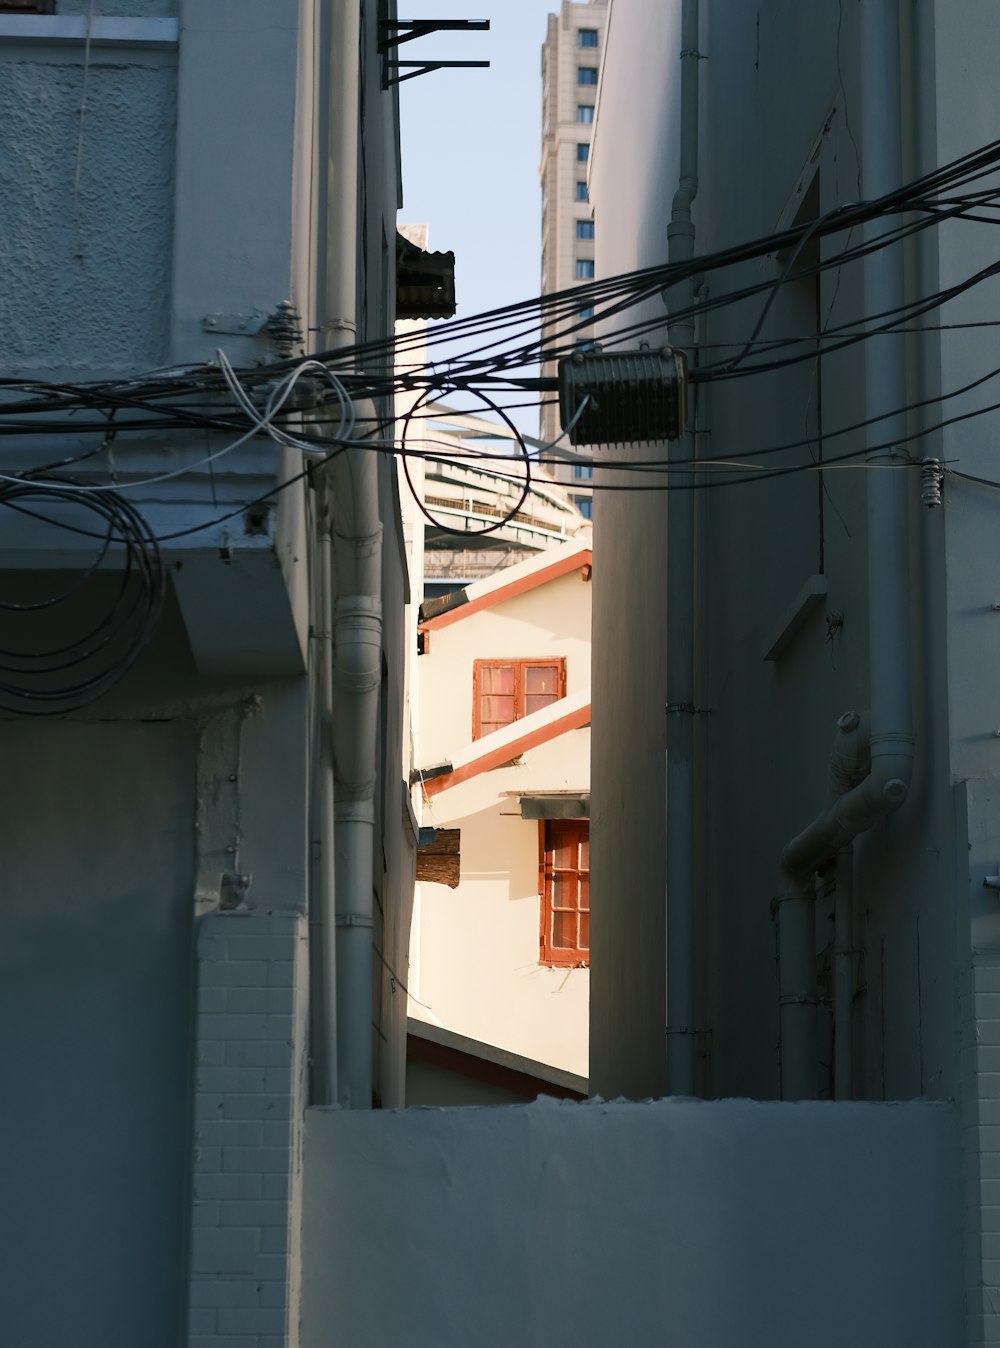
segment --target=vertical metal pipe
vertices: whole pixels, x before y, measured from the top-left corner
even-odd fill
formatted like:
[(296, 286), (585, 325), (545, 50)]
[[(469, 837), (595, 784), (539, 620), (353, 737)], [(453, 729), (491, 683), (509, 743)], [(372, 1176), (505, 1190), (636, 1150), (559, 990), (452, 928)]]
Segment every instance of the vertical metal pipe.
[(853, 1098), (852, 1058), (853, 960), (852, 918), (853, 914), (853, 846), (849, 844), (840, 850), (836, 860), (834, 906), (833, 996), (834, 1100), (848, 1100)]
[[(890, 764), (913, 757), (909, 595), (908, 506), (909, 477), (902, 448), (879, 450), (873, 446), (906, 436), (906, 418), (902, 412), (887, 418), (884, 413), (906, 406), (906, 354), (903, 335), (879, 335), (866, 344), (867, 418), (882, 418), (869, 426), (868, 516), (871, 745), (873, 775), (879, 775), (880, 760)], [(862, 158), (864, 195), (870, 199), (898, 188), (902, 175), (902, 146), (899, 13), (897, 0), (864, 0), (861, 9)], [(898, 242), (870, 253), (864, 263), (865, 304), (870, 326), (877, 326), (879, 314), (898, 309), (904, 302), (903, 247)], [(906, 796), (909, 774), (891, 767), (882, 791), (887, 805), (894, 808)], [(899, 223), (894, 216), (872, 222), (866, 229), (866, 242), (873, 244)]]
[(813, 1099), (817, 1093), (818, 1059), (816, 1051), (816, 1014), (817, 1010), (815, 929), (815, 895), (811, 875), (800, 881), (786, 875), (782, 892), (776, 901), (778, 909), (778, 951), (780, 1030), (780, 1092), (782, 1100)]
[(315, 575), (313, 579), (312, 628), (315, 675), (314, 751), (316, 759), (312, 785), (311, 834), (313, 842), (312, 881), (315, 898), (316, 919), (311, 928), (319, 942), (315, 996), (319, 1003), (314, 1025), (314, 1100), (327, 1105), (337, 1102), (336, 918), (335, 901), (332, 644), (332, 526), (327, 485), (322, 477), (315, 485), (316, 521)]
[[(666, 793), (666, 876), (667, 1090), (670, 1095), (693, 1095), (695, 1087), (694, 986), (694, 503), (693, 490), (671, 492), (668, 498)], [(681, 42), (680, 174), (668, 231), (668, 257), (671, 265), (691, 261), (695, 253), (695, 229), (691, 209), (698, 190), (699, 0), (683, 0)], [(696, 289), (693, 276), (670, 290), (667, 308), (682, 315), (668, 324), (670, 345), (691, 353), (696, 332), (691, 312)], [(694, 458), (693, 426), (689, 423), (684, 435), (668, 449), (668, 458), (687, 460)]]

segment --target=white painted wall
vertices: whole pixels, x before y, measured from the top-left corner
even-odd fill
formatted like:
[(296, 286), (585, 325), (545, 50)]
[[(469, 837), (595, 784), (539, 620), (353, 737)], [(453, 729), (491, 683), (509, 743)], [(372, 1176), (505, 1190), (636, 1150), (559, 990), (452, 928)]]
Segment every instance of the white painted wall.
[(487, 1348), (539, 1348), (554, 1341), (594, 1348), (615, 1344), (680, 1344), (708, 1348), (888, 1348), (940, 1348), (961, 1342), (957, 1113), (951, 1105), (764, 1105), (737, 1101), (719, 1103), (594, 1104), (407, 1111), (364, 1118), (325, 1110), (308, 1112), (304, 1160), (306, 1180), (303, 1348), (323, 1348), (336, 1332), (354, 1348), (429, 1348), (470, 1343)]

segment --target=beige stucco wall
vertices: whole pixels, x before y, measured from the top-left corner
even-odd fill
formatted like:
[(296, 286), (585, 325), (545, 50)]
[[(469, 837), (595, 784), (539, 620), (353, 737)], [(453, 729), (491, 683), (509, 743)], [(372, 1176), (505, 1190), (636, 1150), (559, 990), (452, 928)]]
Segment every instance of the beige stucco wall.
[(587, 688), (590, 680), (590, 584), (582, 580), (582, 572), (578, 570), (515, 598), (431, 632), (429, 653), (420, 659), (417, 666), (421, 704), (421, 762), (425, 765), (443, 761), (472, 740), (473, 661), (480, 658), (541, 658), (553, 656), (566, 657), (568, 697)]
[[(422, 821), (426, 826), (461, 829), (461, 883), (458, 889), (428, 883), (419, 884), (411, 938), (410, 1015), (585, 1077), (588, 1071), (589, 969), (549, 969), (539, 965), (538, 821), (521, 819), (518, 794), (535, 791), (585, 791), (589, 788), (590, 726), (568, 732), (523, 754), (514, 762), (422, 798)], [(421, 714), (420, 759), (424, 766), (447, 760), (472, 744), (473, 663), (476, 658), (566, 658), (567, 696), (586, 693), (590, 677), (590, 585), (578, 570), (430, 633), (430, 652), (417, 661)]]
[(553, 969), (539, 965), (538, 821), (521, 819), (516, 792), (535, 789), (586, 789), (589, 771), (589, 728), (570, 732), (524, 756), (523, 763), (489, 772), (433, 798), (425, 808), (425, 823), (461, 829), (461, 883), (458, 889), (423, 883), (414, 924), (415, 949), (419, 949), (418, 1003), (411, 999), (410, 1014), (584, 1077), (588, 1074), (589, 969)]

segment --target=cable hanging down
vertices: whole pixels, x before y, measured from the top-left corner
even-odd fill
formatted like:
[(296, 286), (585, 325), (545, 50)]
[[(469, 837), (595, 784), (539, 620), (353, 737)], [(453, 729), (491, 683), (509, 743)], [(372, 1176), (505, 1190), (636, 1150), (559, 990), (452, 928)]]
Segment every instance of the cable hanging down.
[[(13, 511), (64, 529), (70, 523), (59, 515), (86, 512), (94, 523), (98, 543), (91, 561), (66, 584), (48, 587), (44, 578), (33, 577), (24, 596), (0, 596), (0, 710), (30, 716), (66, 715), (100, 698), (128, 672), (145, 646), (156, 625), (164, 596), (164, 574), (157, 540), (134, 507), (112, 490), (82, 493), (75, 483), (47, 479), (44, 488), (33, 482), (0, 486), (0, 504)], [(39, 516), (34, 507), (43, 503), (49, 514)]]

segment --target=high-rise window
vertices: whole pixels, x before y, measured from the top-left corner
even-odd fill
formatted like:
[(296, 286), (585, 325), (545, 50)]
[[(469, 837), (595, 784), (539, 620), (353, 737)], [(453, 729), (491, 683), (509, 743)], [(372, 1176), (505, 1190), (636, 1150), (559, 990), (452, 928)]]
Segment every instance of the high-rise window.
[(574, 474), (577, 479), (587, 480), (593, 478), (593, 469), (592, 465), (582, 464), (576, 464), (574, 470)]
[(577, 123), (588, 124), (593, 123), (594, 117), (594, 105), (577, 105)]
[(587, 162), (589, 158), (589, 143), (578, 143), (576, 157), (578, 162)]
[(598, 82), (598, 71), (596, 67), (578, 67), (578, 75), (577, 84), (583, 86), (596, 86)]
[(593, 259), (577, 259), (575, 265), (575, 273), (576, 279), (592, 279), (595, 275), (595, 263)]
[(579, 202), (588, 202), (589, 198), (587, 183), (584, 181), (577, 181), (575, 188), (575, 199)]
[(576, 501), (577, 508), (586, 519), (592, 519), (593, 507), (593, 503), (591, 499), (587, 498), (578, 498)]
[(597, 48), (599, 43), (599, 38), (598, 29), (582, 28), (579, 31), (579, 44), (581, 48)]
[(594, 317), (595, 313), (595, 309), (594, 305), (590, 304), (581, 307), (578, 311), (578, 316), (585, 319)]
[(593, 240), (595, 237), (595, 223), (591, 220), (576, 220), (576, 238), (583, 240)]

